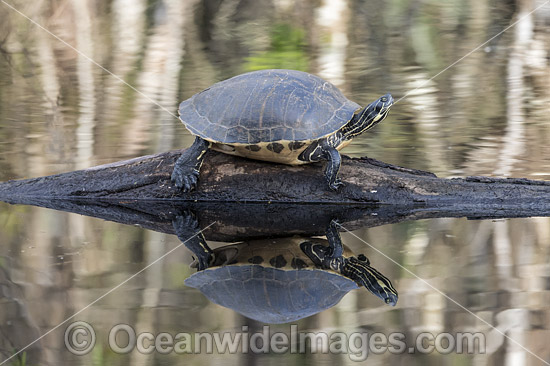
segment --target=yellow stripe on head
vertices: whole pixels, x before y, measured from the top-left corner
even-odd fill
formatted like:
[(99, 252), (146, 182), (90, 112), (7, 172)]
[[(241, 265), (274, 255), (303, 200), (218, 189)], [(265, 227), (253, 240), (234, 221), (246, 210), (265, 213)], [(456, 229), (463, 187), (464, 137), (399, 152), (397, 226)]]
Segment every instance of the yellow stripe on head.
[(398, 293), (391, 283), (389, 279), (372, 267), (354, 257), (350, 257), (344, 267), (343, 274), (352, 279), (359, 284), (364, 286), (372, 293), (383, 300), (387, 304), (394, 306), (397, 302), (398, 298)]

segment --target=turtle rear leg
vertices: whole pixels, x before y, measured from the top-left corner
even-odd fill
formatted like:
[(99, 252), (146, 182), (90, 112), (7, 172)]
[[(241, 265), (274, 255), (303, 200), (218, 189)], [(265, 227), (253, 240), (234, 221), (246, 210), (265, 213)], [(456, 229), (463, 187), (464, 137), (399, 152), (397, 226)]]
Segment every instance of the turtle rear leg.
[(177, 188), (181, 189), (185, 192), (191, 191), (196, 186), (199, 175), (199, 171), (203, 161), (204, 155), (210, 146), (210, 142), (207, 141), (197, 136), (192, 146), (187, 149), (178, 159), (175, 164), (171, 177), (171, 179)]

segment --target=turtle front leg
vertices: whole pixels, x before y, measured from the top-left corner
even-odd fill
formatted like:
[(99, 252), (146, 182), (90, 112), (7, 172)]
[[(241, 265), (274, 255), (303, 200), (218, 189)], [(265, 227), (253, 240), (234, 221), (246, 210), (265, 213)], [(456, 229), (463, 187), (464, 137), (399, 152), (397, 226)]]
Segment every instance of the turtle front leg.
[(341, 257), (344, 250), (340, 235), (338, 231), (338, 221), (333, 218), (330, 223), (326, 230), (326, 236), (329, 243), (329, 246), (327, 250), (327, 255), (333, 258)]
[(197, 136), (192, 146), (187, 149), (178, 159), (176, 162), (171, 176), (171, 180), (179, 190), (180, 188), (185, 192), (192, 191), (196, 186), (199, 175), (199, 171), (203, 161), (204, 155), (210, 146), (211, 143)]
[(302, 161), (309, 162), (327, 161), (327, 162), (324, 172), (325, 178), (332, 190), (336, 190), (344, 184), (337, 176), (341, 163), (341, 157), (339, 151), (333, 146), (338, 146), (340, 140), (335, 139), (340, 135), (334, 135), (332, 136), (316, 142), (311, 145), (301, 153), (298, 159)]
[(305, 254), (318, 266), (327, 269), (331, 269), (340, 273), (346, 260), (343, 256), (344, 249), (338, 229), (338, 223), (336, 220), (332, 220), (326, 230), (326, 236), (329, 244), (328, 247), (318, 243), (314, 243), (307, 241), (300, 244), (300, 247)]
[(338, 190), (339, 187), (343, 185), (343, 183), (337, 176), (339, 170), (341, 165), (341, 157), (339, 152), (336, 148), (332, 147), (327, 147), (324, 151), (324, 157), (328, 160), (325, 170), (324, 174), (329, 186), (333, 190)]
[(172, 221), (174, 230), (178, 238), (197, 258), (197, 268), (199, 271), (208, 268), (213, 258), (213, 252), (207, 244), (201, 231), (197, 220), (192, 212), (188, 210), (182, 210)]
[(304, 254), (308, 256), (313, 263), (317, 266), (324, 269), (331, 269), (335, 271), (340, 273), (345, 263), (346, 259), (341, 256), (335, 257), (328, 253), (332, 250), (321, 243), (315, 242), (306, 241), (301, 243), (300, 242), (300, 247)]

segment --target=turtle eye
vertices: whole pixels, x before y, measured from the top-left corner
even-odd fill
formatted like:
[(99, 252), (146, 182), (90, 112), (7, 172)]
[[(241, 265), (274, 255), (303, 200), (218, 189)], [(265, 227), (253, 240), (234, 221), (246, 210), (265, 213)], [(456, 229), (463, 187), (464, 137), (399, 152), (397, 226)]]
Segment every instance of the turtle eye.
[(386, 97), (382, 97), (381, 100), (382, 102), (386, 102), (387, 100), (387, 98)]

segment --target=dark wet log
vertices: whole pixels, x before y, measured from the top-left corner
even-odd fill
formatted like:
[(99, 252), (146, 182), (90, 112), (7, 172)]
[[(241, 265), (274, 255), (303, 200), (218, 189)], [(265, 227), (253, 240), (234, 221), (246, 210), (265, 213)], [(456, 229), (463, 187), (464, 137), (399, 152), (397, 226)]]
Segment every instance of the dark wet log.
[(180, 213), (187, 210), (194, 212), (202, 228), (214, 223), (204, 234), (208, 240), (235, 241), (256, 238), (295, 235), (322, 235), (331, 219), (336, 219), (349, 230), (419, 219), (443, 217), (496, 218), (550, 215), (550, 183), (542, 181), (472, 177), (461, 179), (440, 179), (429, 173), (394, 166), (370, 159), (355, 159), (345, 158), (340, 175), (347, 184), (338, 192), (330, 191), (322, 178), (322, 164), (291, 167), (237, 158), (213, 152), (208, 153), (201, 174), (198, 191), (188, 194), (182, 193), (173, 187), (169, 179), (172, 167), (180, 152), (176, 151), (53, 176), (0, 183), (0, 200), (15, 204), (27, 204), (82, 214), (130, 225), (138, 225), (151, 230), (173, 234), (172, 220)]
[(169, 152), (67, 173), (45, 177), (0, 183), (0, 200), (11, 203), (24, 203), (30, 199), (88, 199), (117, 202), (124, 200), (175, 200), (193, 202), (303, 203), (365, 205), (387, 205), (442, 210), (472, 216), (486, 216), (488, 212), (512, 215), (548, 215), (550, 211), (550, 182), (521, 179), (505, 179), (481, 177), (470, 177), (462, 179), (441, 179), (430, 173), (393, 166), (369, 158), (353, 159), (344, 156), (340, 176), (346, 185), (337, 192), (331, 191), (323, 179), (321, 163), (298, 166), (288, 166), (245, 159), (212, 152), (207, 153), (202, 169), (197, 190), (190, 193), (182, 193), (174, 187), (169, 178), (174, 164), (181, 151)]

